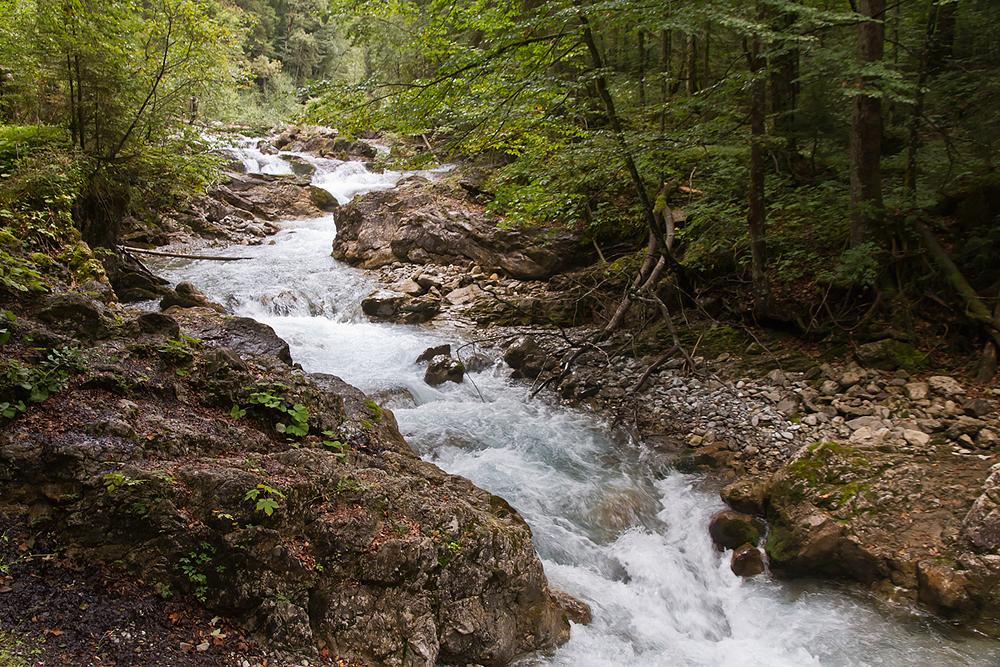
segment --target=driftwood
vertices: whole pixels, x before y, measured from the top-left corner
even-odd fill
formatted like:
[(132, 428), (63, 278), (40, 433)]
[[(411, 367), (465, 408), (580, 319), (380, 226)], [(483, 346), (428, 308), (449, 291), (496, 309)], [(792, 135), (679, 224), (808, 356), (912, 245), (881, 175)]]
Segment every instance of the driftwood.
[(148, 250), (125, 246), (119, 247), (125, 251), (131, 253), (137, 253), (158, 256), (200, 260), (221, 261), (231, 261), (248, 260), (254, 258), (248, 257), (228, 257), (218, 256), (196, 255), (185, 254)]

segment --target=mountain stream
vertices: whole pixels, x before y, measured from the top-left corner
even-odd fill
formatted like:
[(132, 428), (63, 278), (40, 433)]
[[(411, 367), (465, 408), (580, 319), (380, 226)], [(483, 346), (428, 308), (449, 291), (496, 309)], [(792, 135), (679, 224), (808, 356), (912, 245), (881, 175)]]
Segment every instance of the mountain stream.
[[(706, 532), (710, 516), (725, 507), (716, 494), (702, 489), (702, 478), (661, 469), (648, 459), (641, 443), (611, 431), (595, 416), (528, 396), (528, 387), (507, 378), (502, 363), (463, 382), (432, 388), (423, 382), (423, 368), (413, 362), (424, 349), (447, 342), (455, 347), (474, 343), (475, 331), (455, 324), (441, 327), (370, 323), (360, 312), (360, 301), (376, 287), (370, 277), (329, 257), (335, 230), (334, 215), (283, 223), (285, 229), (264, 243), (208, 252), (253, 258), (249, 261), (223, 262), (156, 259), (149, 266), (174, 284), (186, 279), (231, 312), (267, 323), (290, 344), (293, 358), (308, 371), (331, 373), (373, 395), (394, 413), (405, 438), (420, 456), (508, 500), (527, 519), (551, 585), (590, 603), (594, 619), (589, 626), (573, 625), (570, 642), (554, 652), (521, 658), (519, 666), (605, 667), (784, 666), (1000, 666), (1000, 643), (972, 633), (958, 630), (914, 608), (892, 606), (852, 587), (808, 582), (779, 582), (765, 575), (745, 581), (730, 573), (729, 555), (715, 551)], [(330, 191), (342, 203), (366, 191), (393, 188), (406, 172), (369, 173), (362, 164), (302, 156), (316, 167), (312, 183)], [(263, 155), (248, 142), (234, 153), (251, 172), (291, 173), (290, 165), (279, 156)], [(445, 169), (421, 174), (432, 178)]]

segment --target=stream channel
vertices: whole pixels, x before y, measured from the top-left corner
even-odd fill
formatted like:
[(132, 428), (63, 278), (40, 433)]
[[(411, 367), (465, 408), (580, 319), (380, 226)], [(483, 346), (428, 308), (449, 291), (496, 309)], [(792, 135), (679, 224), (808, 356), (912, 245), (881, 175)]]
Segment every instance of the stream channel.
[[(551, 585), (590, 603), (594, 619), (589, 626), (573, 625), (570, 642), (554, 652), (522, 658), (517, 666), (785, 666), (908, 665), (917, 666), (1000, 665), (1000, 642), (954, 628), (913, 608), (892, 606), (852, 587), (808, 582), (778, 582), (765, 574), (745, 581), (730, 573), (728, 553), (715, 552), (707, 533), (708, 518), (725, 507), (717, 494), (705, 489), (702, 477), (663, 470), (648, 459), (641, 443), (612, 432), (594, 416), (538, 399), (528, 400), (528, 387), (507, 378), (503, 365), (433, 389), (422, 381), (424, 368), (413, 362), (424, 349), (447, 342), (455, 348), (475, 341), (475, 330), (458, 326), (372, 324), (360, 312), (360, 301), (376, 287), (370, 277), (329, 257), (335, 230), (334, 215), (286, 222), (282, 231), (259, 246), (238, 246), (209, 253), (253, 258), (237, 262), (151, 259), (150, 268), (174, 284), (187, 279), (234, 314), (265, 322), (290, 344), (293, 359), (310, 372), (331, 373), (373, 395), (394, 413), (404, 436), (418, 455), (508, 500), (526, 518)], [(406, 173), (371, 174), (359, 163), (300, 156), (317, 167), (312, 180), (345, 203), (358, 193), (393, 187)], [(261, 155), (248, 140), (236, 154), (251, 172), (291, 173), (290, 165), (278, 156)]]

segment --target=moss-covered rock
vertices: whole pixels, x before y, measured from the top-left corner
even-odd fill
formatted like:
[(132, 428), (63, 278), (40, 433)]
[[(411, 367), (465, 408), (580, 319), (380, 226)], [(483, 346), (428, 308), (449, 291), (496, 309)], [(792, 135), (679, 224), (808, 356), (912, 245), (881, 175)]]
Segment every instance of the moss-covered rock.
[(717, 513), (711, 520), (709, 526), (709, 532), (716, 546), (721, 549), (735, 549), (745, 544), (757, 546), (764, 531), (763, 522), (751, 516), (737, 512), (727, 510)]

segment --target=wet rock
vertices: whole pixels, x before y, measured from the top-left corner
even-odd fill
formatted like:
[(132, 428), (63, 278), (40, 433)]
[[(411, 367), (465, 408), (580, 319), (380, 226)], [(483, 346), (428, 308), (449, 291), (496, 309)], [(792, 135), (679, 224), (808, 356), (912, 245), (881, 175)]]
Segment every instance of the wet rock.
[(439, 346), (428, 348), (418, 356), (414, 363), (418, 364), (431, 361), (434, 357), (442, 355), (450, 357), (451, 351), (451, 344), (444, 344)]
[(570, 621), (582, 625), (589, 625), (592, 621), (592, 614), (590, 605), (559, 590), (551, 590), (552, 596), (554, 602), (565, 611)]
[[(552, 649), (570, 636), (567, 616), (585, 620), (586, 605), (549, 589), (526, 522), (504, 501), (418, 458), (400, 435), (391, 414), (333, 376), (306, 375), (274, 360), (288, 353), (265, 324), (186, 311), (175, 318), (184, 335), (201, 338), (188, 373), (176, 376), (173, 367), (146, 364), (143, 380), (121, 387), (126, 396), (108, 398), (74, 385), (52, 408), (62, 428), (57, 440), (25, 419), (0, 425), (0, 472), (3, 476), (3, 499), (48, 512), (58, 497), (60, 540), (84, 557), (115, 562), (137, 579), (160, 582), (162, 589), (201, 596), (209, 608), (235, 617), (245, 628), (286, 656), (315, 659), (321, 646), (375, 665), (504, 664), (521, 654)], [(250, 392), (265, 386), (287, 405), (307, 405), (310, 434), (336, 429), (348, 455), (339, 458), (313, 438), (300, 438), (292, 449), (275, 433), (267, 406), (256, 403), (254, 419), (233, 416), (229, 408), (250, 405)], [(93, 358), (110, 358), (160, 339), (170, 320), (156, 313), (145, 328), (129, 325), (93, 349)], [(204, 577), (191, 578), (178, 564), (197, 561)]]
[(734, 549), (746, 543), (757, 545), (764, 530), (763, 522), (751, 516), (737, 512), (727, 510), (717, 513), (711, 520), (709, 526), (709, 532), (715, 545), (721, 549)]
[(516, 373), (516, 377), (536, 378), (544, 368), (548, 358), (547, 354), (533, 337), (524, 337), (519, 339), (504, 352), (504, 360)]
[(937, 610), (946, 612), (969, 611), (974, 605), (968, 593), (970, 583), (965, 574), (956, 571), (947, 565), (935, 561), (927, 560), (919, 563), (918, 575), (919, 589), (919, 600)]
[(174, 306), (182, 308), (202, 307), (211, 309), (224, 315), (226, 311), (223, 305), (211, 301), (199, 290), (190, 282), (185, 281), (180, 283), (173, 290), (168, 290), (161, 300), (160, 305), (161, 310), (166, 310)]
[(761, 517), (764, 513), (764, 501), (766, 486), (764, 482), (753, 480), (740, 480), (724, 487), (720, 493), (722, 500), (737, 512)]
[(465, 369), (462, 363), (445, 355), (437, 355), (430, 360), (428, 367), (425, 373), (424, 380), (429, 386), (437, 386), (447, 381), (461, 383), (464, 377)]
[(528, 280), (544, 280), (575, 263), (583, 264), (593, 252), (572, 233), (565, 230), (521, 229), (501, 229), (487, 221), (481, 211), (469, 209), (464, 203), (465, 194), (456, 186), (439, 183), (405, 183), (391, 191), (375, 192), (356, 198), (342, 209), (338, 221), (338, 233), (333, 243), (333, 257), (369, 269), (397, 262), (453, 264), (458, 261), (470, 261), (482, 267), (499, 269), (516, 278)]
[(748, 578), (763, 573), (764, 569), (764, 565), (763, 556), (758, 548), (751, 544), (745, 544), (735, 549), (731, 557), (730, 566), (734, 574), (741, 577)]
[(370, 317), (378, 320), (389, 321), (406, 324), (415, 324), (425, 322), (433, 318), (440, 310), (440, 301), (431, 296), (412, 297), (405, 294), (382, 291), (362, 301), (362, 311)]
[(492, 358), (483, 354), (475, 353), (463, 359), (462, 362), (464, 365), (467, 372), (472, 373), (478, 373), (493, 367), (494, 361)]
[(331, 212), (335, 210), (339, 207), (339, 201), (328, 191), (319, 187), (309, 185), (307, 190), (309, 201), (314, 207), (320, 211), (327, 212)]

